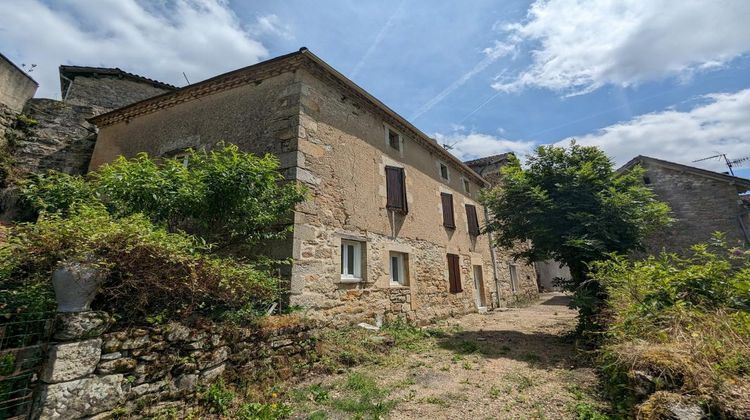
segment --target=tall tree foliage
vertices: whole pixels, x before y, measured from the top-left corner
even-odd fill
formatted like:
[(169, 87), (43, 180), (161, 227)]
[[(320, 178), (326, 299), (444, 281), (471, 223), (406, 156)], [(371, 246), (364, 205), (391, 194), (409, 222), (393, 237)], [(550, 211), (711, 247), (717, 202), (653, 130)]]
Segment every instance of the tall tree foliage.
[(530, 261), (556, 260), (570, 267), (572, 279), (563, 286), (575, 294), (571, 306), (579, 310), (579, 328), (584, 330), (596, 328), (596, 315), (605, 296), (598, 282), (588, 279), (589, 264), (595, 261), (608, 259), (612, 253), (625, 253), (643, 248), (643, 239), (655, 229), (669, 222), (669, 209), (666, 204), (657, 200), (653, 192), (642, 184), (642, 168), (636, 168), (622, 175), (614, 171), (612, 161), (598, 148), (578, 145), (573, 142), (569, 147), (539, 146), (529, 158), (525, 169), (514, 156), (502, 170), (503, 184), (482, 193), (482, 202), (490, 211), (491, 217), (485, 229), (493, 233), (496, 245), (509, 248), (518, 241), (531, 241), (532, 245), (527, 251), (520, 252), (515, 256)]

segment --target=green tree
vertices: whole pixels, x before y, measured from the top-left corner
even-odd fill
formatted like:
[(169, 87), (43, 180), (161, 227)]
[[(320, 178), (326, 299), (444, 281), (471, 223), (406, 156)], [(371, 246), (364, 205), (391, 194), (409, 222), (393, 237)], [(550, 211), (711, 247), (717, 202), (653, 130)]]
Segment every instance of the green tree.
[(579, 310), (579, 330), (588, 330), (597, 328), (597, 316), (606, 294), (597, 281), (587, 278), (591, 262), (608, 259), (612, 253), (625, 253), (643, 248), (643, 240), (649, 233), (670, 221), (668, 205), (657, 200), (653, 192), (642, 184), (643, 169), (637, 168), (622, 174), (614, 171), (612, 162), (599, 148), (582, 146), (572, 142), (569, 147), (539, 146), (529, 158), (525, 169), (514, 156), (502, 170), (503, 180), (501, 185), (483, 192), (481, 200), (490, 211), (491, 217), (485, 229), (494, 234), (494, 241), (499, 247), (511, 248), (516, 242), (530, 240), (532, 244), (527, 251), (520, 252), (515, 256), (532, 262), (551, 259), (569, 266), (572, 279), (562, 286), (575, 293), (570, 306)]

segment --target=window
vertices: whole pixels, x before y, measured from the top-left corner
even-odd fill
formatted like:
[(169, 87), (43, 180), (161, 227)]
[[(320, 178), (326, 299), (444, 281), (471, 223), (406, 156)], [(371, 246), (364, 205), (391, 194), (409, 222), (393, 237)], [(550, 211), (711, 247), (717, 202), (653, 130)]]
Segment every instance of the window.
[(643, 176), (643, 180), (644, 184), (648, 185), (652, 183), (651, 182), (650, 177), (646, 176)]
[(356, 241), (342, 240), (341, 243), (341, 278), (344, 280), (352, 280), (359, 281), (362, 277), (362, 244)]
[(406, 214), (408, 210), (405, 187), (405, 177), (404, 168), (385, 166), (386, 177), (387, 197), (387, 208), (401, 213)]
[(391, 284), (395, 285), (406, 286), (408, 285), (408, 272), (407, 268), (408, 264), (408, 255), (400, 252), (390, 252), (390, 274)]
[(449, 289), (450, 293), (458, 293), (462, 292), (460, 272), (460, 265), (459, 256), (455, 254), (447, 254), (448, 267), (449, 281)]
[(510, 276), (511, 284), (511, 289), (513, 293), (517, 293), (516, 292), (518, 288), (518, 281), (517, 268), (515, 264), (511, 263), (509, 263)]
[(439, 165), (440, 175), (442, 179), (448, 181), (449, 179), (449, 169), (447, 165), (443, 163), (439, 163)]
[(480, 232), (476, 209), (475, 205), (466, 204), (465, 207), (467, 218), (468, 226), (468, 230), (471, 236), (479, 236)]
[(451, 229), (455, 229), (453, 202), (452, 195), (447, 193), (441, 193), (441, 197), (443, 218), (443, 226)]
[(400, 151), (401, 147), (400, 135), (396, 132), (389, 128), (387, 130), (388, 139), (388, 143), (390, 147), (398, 151)]
[(471, 193), (470, 184), (470, 183), (467, 179), (463, 179), (463, 184), (464, 192), (469, 193)]

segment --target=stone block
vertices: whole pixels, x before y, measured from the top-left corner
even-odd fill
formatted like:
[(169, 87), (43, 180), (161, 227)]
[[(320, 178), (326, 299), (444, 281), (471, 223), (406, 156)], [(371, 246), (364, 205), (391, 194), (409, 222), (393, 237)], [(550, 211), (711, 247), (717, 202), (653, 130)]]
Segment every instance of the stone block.
[(72, 419), (90, 416), (110, 410), (121, 404), (124, 400), (126, 392), (123, 386), (123, 374), (100, 377), (85, 378), (56, 384), (42, 385), (40, 391), (41, 410), (40, 419)]
[(200, 374), (200, 381), (205, 383), (206, 382), (211, 382), (215, 380), (222, 375), (227, 365), (223, 363), (219, 365), (208, 369), (204, 371)]
[(104, 333), (114, 321), (108, 313), (100, 311), (87, 311), (85, 312), (80, 312), (58, 313), (56, 317), (54, 338), (63, 341), (71, 341), (97, 337)]
[(92, 339), (87, 341), (57, 344), (50, 347), (45, 364), (40, 376), (41, 380), (47, 383), (55, 383), (68, 381), (86, 376), (93, 372), (100, 360), (102, 339)]
[(167, 341), (171, 342), (180, 341), (187, 341), (191, 334), (191, 329), (181, 324), (172, 322), (174, 323), (169, 323), (166, 327), (166, 333), (165, 337)]
[(99, 364), (96, 370), (98, 374), (103, 374), (124, 373), (133, 371), (136, 368), (137, 364), (136, 360), (131, 358), (122, 358), (103, 362)]

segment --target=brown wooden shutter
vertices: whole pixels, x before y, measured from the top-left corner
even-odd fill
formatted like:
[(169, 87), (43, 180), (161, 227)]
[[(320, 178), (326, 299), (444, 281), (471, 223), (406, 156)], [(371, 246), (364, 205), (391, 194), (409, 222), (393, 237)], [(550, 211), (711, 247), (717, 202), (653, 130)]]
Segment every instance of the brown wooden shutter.
[(480, 235), (480, 230), (477, 215), (476, 208), (474, 205), (466, 204), (465, 206), (467, 217), (468, 224), (468, 228), (470, 235), (475, 236)]
[(443, 217), (443, 225), (448, 228), (455, 229), (454, 212), (452, 195), (447, 193), (441, 193), (441, 197)]
[(398, 211), (402, 213), (407, 213), (408, 210), (406, 198), (404, 168), (385, 166), (386, 176), (387, 198), (387, 208)]
[(458, 293), (462, 292), (460, 270), (459, 256), (455, 254), (447, 254), (448, 267), (449, 271), (449, 291), (452, 293)]

